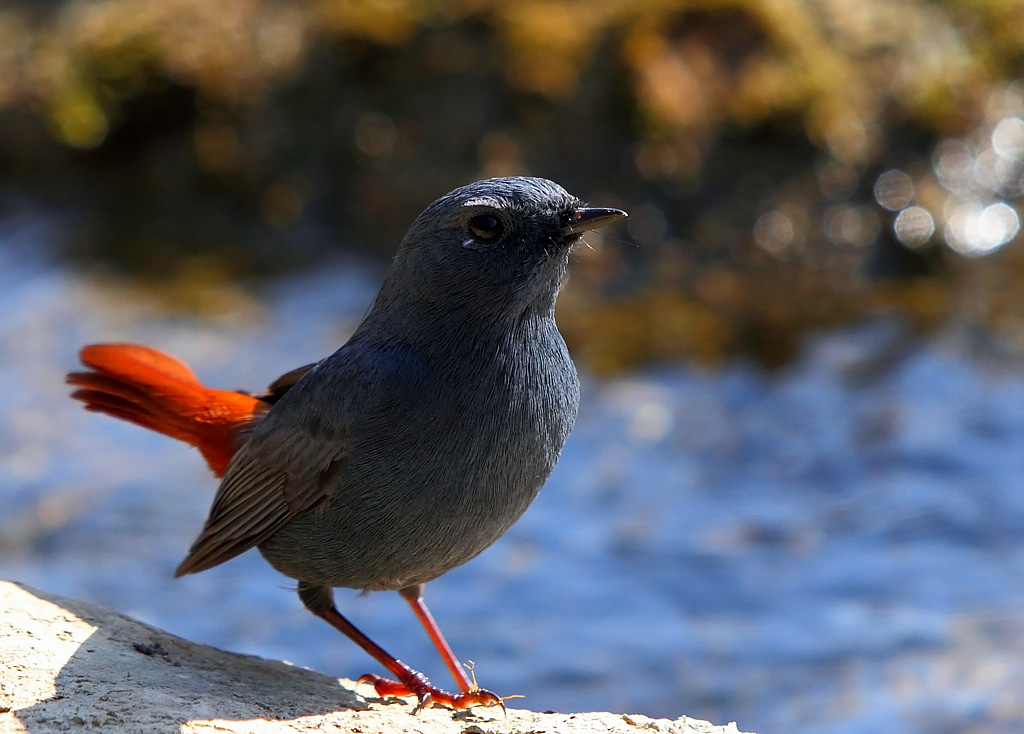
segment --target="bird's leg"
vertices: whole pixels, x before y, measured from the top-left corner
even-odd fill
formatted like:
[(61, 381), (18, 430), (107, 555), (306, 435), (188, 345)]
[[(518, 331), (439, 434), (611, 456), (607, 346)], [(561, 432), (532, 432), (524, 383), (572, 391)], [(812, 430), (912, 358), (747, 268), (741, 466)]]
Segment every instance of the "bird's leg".
[(403, 588), (398, 591), (409, 605), (431, 640), (460, 689), (464, 693), (479, 690), (477, 686), (470, 679), (462, 665), (453, 652), (431, 614), (423, 599), (423, 584)]
[(453, 694), (433, 686), (425, 676), (397, 659), (375, 643), (338, 612), (333, 602), (333, 591), (328, 587), (300, 582), (298, 592), (301, 600), (309, 611), (327, 622), (352, 640), (388, 670), (397, 680), (389, 680), (370, 673), (359, 678), (359, 682), (372, 682), (376, 692), (382, 696), (394, 696), (415, 695), (418, 700), (417, 710), (437, 705), (459, 710), (479, 706), (504, 706), (500, 698), (491, 692), (473, 687), (467, 682), (468, 688), (459, 693)]

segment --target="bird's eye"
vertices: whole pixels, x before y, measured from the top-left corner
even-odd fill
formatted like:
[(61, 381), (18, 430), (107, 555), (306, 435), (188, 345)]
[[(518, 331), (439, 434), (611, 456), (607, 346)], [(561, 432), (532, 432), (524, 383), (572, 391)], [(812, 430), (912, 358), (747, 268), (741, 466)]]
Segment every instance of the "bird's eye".
[(470, 232), (474, 238), (480, 241), (490, 241), (500, 236), (503, 232), (504, 226), (500, 219), (491, 215), (477, 215), (470, 219), (468, 225)]

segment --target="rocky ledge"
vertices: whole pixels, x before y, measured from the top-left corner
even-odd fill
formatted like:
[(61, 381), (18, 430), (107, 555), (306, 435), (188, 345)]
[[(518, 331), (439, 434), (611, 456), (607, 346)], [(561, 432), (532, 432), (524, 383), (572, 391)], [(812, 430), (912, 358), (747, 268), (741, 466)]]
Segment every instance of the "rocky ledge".
[(96, 730), (107, 734), (175, 732), (186, 734), (203, 732), (268, 734), (325, 731), (359, 734), (391, 733), (396, 734), (578, 734), (586, 731), (616, 734), (641, 730), (654, 734), (739, 734), (735, 724), (719, 726), (686, 717), (671, 720), (601, 712), (562, 714), (509, 709), (506, 714), (488, 708), (459, 712), (433, 708), (413, 714), (412, 702), (366, 697), (373, 689), (279, 662), (225, 652), (190, 642), (98, 606), (57, 596), (12, 583), (0, 582), (0, 734)]

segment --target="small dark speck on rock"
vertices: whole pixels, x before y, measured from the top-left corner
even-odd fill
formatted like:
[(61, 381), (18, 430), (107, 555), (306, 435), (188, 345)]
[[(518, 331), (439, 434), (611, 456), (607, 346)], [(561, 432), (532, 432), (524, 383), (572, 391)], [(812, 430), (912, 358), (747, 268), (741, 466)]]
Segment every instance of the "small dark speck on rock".
[[(133, 647), (138, 653), (148, 656), (160, 656), (170, 663), (170, 656), (167, 650), (158, 642), (151, 644), (136, 642)], [(173, 664), (178, 666), (178, 663)]]
[(653, 722), (649, 722), (639, 723), (635, 721), (628, 715), (622, 715), (622, 720), (627, 724), (634, 727), (652, 729), (657, 729), (657, 726)]

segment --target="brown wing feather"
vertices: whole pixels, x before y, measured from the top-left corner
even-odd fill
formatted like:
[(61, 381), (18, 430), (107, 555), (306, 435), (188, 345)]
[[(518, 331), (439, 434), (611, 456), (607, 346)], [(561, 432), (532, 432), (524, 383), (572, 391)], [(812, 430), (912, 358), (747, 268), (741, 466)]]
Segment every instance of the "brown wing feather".
[(317, 366), (316, 362), (290, 371), (280, 376), (269, 385), (266, 392), (255, 396), (259, 399), (270, 404), (274, 404), (307, 373), (313, 368)]
[[(284, 440), (278, 437), (287, 430), (283, 427), (268, 435), (256, 437), (244, 444), (229, 466), (215, 498), (206, 524), (184, 560), (175, 572), (175, 577), (198, 572), (220, 564), (256, 546), (294, 518), (317, 507), (330, 499), (333, 484), (323, 481), (324, 474), (332, 474), (342, 459), (340, 450), (332, 451), (329, 446), (318, 451), (302, 451), (303, 445), (311, 446), (302, 430), (288, 431)], [(286, 473), (281, 471), (281, 466), (288, 466), (293, 470)]]

